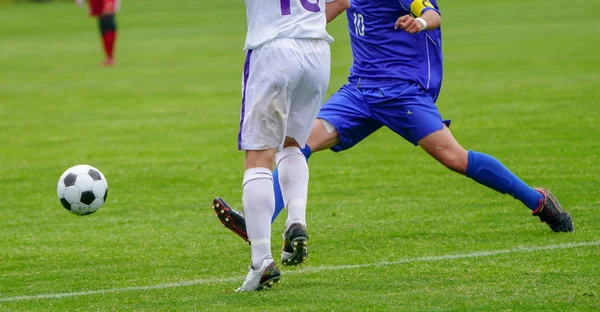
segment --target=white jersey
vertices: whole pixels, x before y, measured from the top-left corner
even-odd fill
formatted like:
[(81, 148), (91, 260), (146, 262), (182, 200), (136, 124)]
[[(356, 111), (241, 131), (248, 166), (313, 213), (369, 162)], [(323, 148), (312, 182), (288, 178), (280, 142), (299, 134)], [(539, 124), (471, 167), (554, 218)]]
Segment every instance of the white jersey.
[(274, 39), (280, 38), (303, 39), (320, 39), (328, 41), (329, 43), (333, 42), (333, 38), (326, 32), (326, 25), (325, 4), (336, 0), (245, 0), (246, 4), (247, 34), (244, 50), (254, 49)]

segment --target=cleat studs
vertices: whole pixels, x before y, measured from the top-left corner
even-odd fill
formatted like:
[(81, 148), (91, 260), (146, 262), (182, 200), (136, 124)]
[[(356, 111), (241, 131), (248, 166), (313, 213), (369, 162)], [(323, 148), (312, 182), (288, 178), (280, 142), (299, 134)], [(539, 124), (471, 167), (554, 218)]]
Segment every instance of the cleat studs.
[(295, 247), (299, 244), (297, 242), (293, 242), (293, 247)]
[(214, 206), (217, 208), (220, 208), (220, 206), (217, 202)]
[(221, 209), (220, 212), (222, 215), (223, 213), (224, 215), (225, 211)]
[(225, 218), (225, 222), (229, 222), (229, 218)]

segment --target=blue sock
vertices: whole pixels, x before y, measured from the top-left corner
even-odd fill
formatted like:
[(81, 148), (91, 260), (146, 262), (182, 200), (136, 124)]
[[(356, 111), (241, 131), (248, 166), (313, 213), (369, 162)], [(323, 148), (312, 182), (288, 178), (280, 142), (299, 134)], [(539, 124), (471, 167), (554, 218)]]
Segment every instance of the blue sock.
[(494, 158), (488, 155), (470, 150), (468, 153), (468, 162), (467, 171), (465, 175), (470, 178), (481, 184), (497, 191), (503, 194), (509, 194), (520, 201), (531, 210), (538, 209), (539, 201), (543, 196), (542, 194), (526, 184), (501, 163)]
[[(279, 214), (285, 207), (285, 206), (279, 183), (278, 176), (278, 172), (277, 167), (273, 173), (273, 179), (275, 199), (275, 210), (271, 222), (273, 222)], [(308, 161), (309, 157), (311, 156), (312, 152), (309, 146), (305, 144), (305, 147), (301, 149), (301, 151)]]

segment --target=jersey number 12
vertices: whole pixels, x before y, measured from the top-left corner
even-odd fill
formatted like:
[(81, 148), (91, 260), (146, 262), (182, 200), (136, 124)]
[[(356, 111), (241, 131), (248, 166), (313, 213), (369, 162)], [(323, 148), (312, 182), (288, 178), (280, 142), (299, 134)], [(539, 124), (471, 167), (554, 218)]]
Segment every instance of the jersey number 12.
[(300, 3), (305, 10), (312, 12), (319, 12), (320, 10), (319, 4), (319, 0), (318, 0), (314, 3), (310, 2), (307, 0), (280, 0), (281, 12), (282, 15), (290, 15), (291, 13), (291, 1), (300, 1)]

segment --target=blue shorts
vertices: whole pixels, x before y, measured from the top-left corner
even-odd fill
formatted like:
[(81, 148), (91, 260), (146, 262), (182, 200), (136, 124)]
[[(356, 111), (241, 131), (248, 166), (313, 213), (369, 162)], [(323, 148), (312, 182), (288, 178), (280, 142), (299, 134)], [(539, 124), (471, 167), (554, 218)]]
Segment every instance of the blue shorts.
[(418, 84), (410, 82), (400, 82), (390, 86), (375, 88), (371, 87), (367, 88), (353, 84), (346, 84), (326, 101), (319, 113), (318, 118), (326, 120), (333, 125), (339, 134), (340, 144), (330, 148), (336, 152), (349, 149), (383, 126), (387, 127), (413, 144), (418, 146), (418, 141), (430, 134), (443, 128), (443, 123), (449, 126), (451, 121), (442, 119), (432, 96), (428, 93)]

